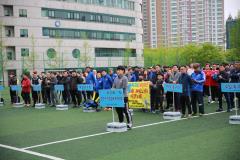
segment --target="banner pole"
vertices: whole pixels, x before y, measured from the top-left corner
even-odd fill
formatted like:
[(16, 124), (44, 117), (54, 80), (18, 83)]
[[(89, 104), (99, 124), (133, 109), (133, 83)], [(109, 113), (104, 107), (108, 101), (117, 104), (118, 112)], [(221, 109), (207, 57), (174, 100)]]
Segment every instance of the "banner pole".
[(113, 122), (115, 122), (114, 112), (114, 108), (112, 106), (112, 114)]
[(238, 111), (237, 102), (236, 92), (234, 92), (234, 99), (235, 109), (236, 117), (238, 114), (237, 109)]
[(175, 96), (174, 93), (176, 92), (173, 92), (173, 113), (175, 110)]

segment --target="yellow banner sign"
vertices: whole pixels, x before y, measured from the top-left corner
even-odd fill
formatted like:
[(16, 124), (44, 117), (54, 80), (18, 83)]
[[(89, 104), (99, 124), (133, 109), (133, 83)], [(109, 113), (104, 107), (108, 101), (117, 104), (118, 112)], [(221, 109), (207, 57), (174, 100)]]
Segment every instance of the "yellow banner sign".
[(150, 110), (150, 86), (149, 88), (150, 82), (148, 81), (144, 81), (146, 82), (129, 82), (128, 85), (128, 89), (129, 93), (128, 97), (129, 101), (129, 107), (132, 108), (149, 108)]

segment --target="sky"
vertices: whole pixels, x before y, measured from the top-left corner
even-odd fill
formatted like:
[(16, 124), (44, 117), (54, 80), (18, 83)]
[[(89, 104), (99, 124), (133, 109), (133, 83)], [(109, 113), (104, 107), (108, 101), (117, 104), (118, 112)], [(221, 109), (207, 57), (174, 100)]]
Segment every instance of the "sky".
[(230, 13), (231, 14), (233, 18), (237, 16), (238, 12), (239, 9), (240, 11), (240, 0), (224, 0), (225, 2), (224, 1), (225, 5), (225, 21), (228, 17)]

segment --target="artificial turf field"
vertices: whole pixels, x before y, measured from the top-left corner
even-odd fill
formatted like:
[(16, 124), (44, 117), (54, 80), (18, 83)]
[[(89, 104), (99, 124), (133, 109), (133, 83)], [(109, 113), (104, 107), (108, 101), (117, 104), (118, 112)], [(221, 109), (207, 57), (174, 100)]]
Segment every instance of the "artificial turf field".
[[(104, 111), (96, 113), (83, 113), (82, 109), (75, 109), (71, 108), (67, 111), (57, 111), (53, 108), (48, 107), (45, 109), (39, 110), (32, 108), (13, 108), (8, 102), (5, 106), (0, 108), (0, 156), (0, 160), (32, 160), (49, 159), (36, 154), (43, 154), (53, 159), (82, 160), (175, 160), (240, 160), (240, 125), (230, 125), (228, 121), (229, 116), (235, 112), (227, 113), (214, 113), (218, 104), (205, 105), (205, 112), (213, 114), (178, 121), (164, 122), (161, 114), (144, 113), (139, 111), (134, 111), (133, 121), (136, 128), (124, 133), (106, 133), (105, 128), (107, 123), (112, 121), (112, 115), (111, 111)], [(8, 92), (4, 91), (5, 100), (9, 101), (9, 97)], [(17, 150), (5, 148), (1, 145), (16, 147)], [(33, 151), (30, 154), (25, 151)], [(34, 145), (46, 144), (41, 146)]]

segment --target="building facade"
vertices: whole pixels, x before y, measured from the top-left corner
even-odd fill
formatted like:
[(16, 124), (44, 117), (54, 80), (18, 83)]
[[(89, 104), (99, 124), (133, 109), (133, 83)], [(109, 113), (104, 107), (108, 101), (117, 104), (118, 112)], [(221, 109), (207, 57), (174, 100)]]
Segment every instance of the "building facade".
[[(145, 28), (144, 29), (144, 40), (145, 44), (151, 47), (167, 46), (168, 47), (182, 46), (191, 43), (201, 43), (208, 42), (218, 46), (224, 47), (225, 40), (224, 17), (224, 0), (145, 0), (143, 8), (150, 8), (145, 15), (143, 11), (144, 19), (145, 17), (144, 24)], [(154, 41), (155, 38), (150, 35), (157, 35), (157, 41)], [(157, 13), (157, 16), (153, 16), (150, 15), (153, 13)], [(146, 19), (148, 14), (149, 14), (150, 19)], [(151, 34), (146, 34), (148, 30)], [(148, 4), (152, 7), (147, 7)], [(153, 17), (157, 19), (153, 20)], [(153, 6), (158, 6), (157, 8)]]
[(114, 67), (126, 63), (132, 65), (143, 65), (143, 47), (142, 38), (143, 32), (142, 25), (141, 0), (40, 0), (36, 1), (28, 0), (0, 0), (0, 9), (2, 34), (1, 38), (4, 43), (4, 50), (6, 54), (7, 60), (3, 67), (6, 69), (5, 78), (9, 72), (16, 72), (19, 76), (22, 72), (22, 69), (26, 68), (30, 70), (34, 70), (43, 71), (47, 69), (74, 68), (78, 68), (86, 66), (101, 67)]

